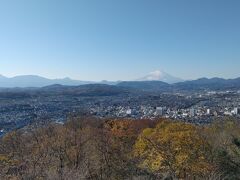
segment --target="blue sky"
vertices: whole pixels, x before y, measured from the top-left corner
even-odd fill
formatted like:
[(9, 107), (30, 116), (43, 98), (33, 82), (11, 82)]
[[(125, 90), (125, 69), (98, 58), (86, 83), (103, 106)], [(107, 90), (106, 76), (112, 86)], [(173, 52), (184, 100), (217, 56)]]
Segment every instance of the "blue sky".
[(240, 77), (240, 0), (234, 0), (108, 0), (1, 0), (0, 5), (0, 74), (11, 76), (26, 74), (36, 74), (51, 78), (69, 77), (84, 80), (130, 80), (137, 79), (154, 70), (161, 69), (175, 76), (186, 79), (193, 79), (201, 77), (220, 77), (231, 78)]

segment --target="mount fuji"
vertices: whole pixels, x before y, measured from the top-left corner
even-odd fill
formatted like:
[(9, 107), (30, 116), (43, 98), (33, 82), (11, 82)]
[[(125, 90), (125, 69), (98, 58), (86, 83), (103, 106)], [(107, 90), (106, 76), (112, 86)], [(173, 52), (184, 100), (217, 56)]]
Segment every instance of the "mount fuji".
[(149, 73), (149, 74), (142, 78), (138, 79), (138, 81), (160, 81), (165, 82), (171, 84), (184, 81), (183, 79), (175, 77), (163, 71), (157, 70), (155, 71)]

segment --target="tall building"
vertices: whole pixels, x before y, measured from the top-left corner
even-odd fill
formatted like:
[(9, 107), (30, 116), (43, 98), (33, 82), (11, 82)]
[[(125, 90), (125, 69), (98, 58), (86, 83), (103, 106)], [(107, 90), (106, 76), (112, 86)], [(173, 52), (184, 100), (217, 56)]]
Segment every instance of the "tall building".
[(210, 115), (211, 114), (211, 110), (209, 109), (207, 109), (207, 115)]
[(161, 116), (165, 115), (164, 114), (164, 109), (161, 107), (156, 107), (156, 115)]
[(190, 110), (190, 116), (193, 117), (195, 116), (195, 110), (196, 109), (192, 108)]
[(235, 115), (239, 114), (239, 108), (235, 107), (234, 109), (234, 113)]

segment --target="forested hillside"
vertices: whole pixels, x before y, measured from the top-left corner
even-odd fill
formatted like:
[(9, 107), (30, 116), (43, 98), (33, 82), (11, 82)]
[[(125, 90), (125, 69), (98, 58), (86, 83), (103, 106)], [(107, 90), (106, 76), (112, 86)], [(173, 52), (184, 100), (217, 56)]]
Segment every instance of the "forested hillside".
[(78, 179), (101, 180), (110, 179), (114, 180), (131, 179), (239, 179), (240, 175), (240, 122), (233, 120), (217, 121), (211, 125), (207, 126), (197, 126), (190, 124), (162, 119), (156, 120), (131, 120), (127, 119), (117, 120), (102, 120), (91, 118), (73, 118), (63, 125), (57, 124), (49, 124), (40, 128), (28, 130), (20, 130), (9, 133), (2, 138), (0, 144), (0, 179), (34, 179), (73, 180)]

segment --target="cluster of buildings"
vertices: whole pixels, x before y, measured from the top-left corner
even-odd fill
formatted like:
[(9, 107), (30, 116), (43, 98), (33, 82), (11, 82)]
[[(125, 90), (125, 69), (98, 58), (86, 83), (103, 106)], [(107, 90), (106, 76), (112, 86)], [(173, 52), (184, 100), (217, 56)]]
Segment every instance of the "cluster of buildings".
[(207, 92), (167, 93), (155, 93), (131, 94), (104, 96), (86, 96), (76, 93), (63, 94), (51, 93), (46, 92), (42, 93), (31, 94), (24, 96), (19, 96), (15, 97), (12, 93), (8, 96), (0, 94), (0, 136), (6, 132), (14, 129), (23, 127), (35, 121), (53, 121), (61, 123), (65, 122), (69, 115), (76, 113), (95, 116), (101, 118), (117, 118), (154, 119), (161, 117), (179, 120), (191, 123), (202, 124), (207, 124), (217, 117), (221, 117), (232, 116), (240, 118), (240, 91), (222, 91), (220, 92)]
[(240, 108), (237, 107), (233, 108), (224, 108), (224, 109), (204, 107), (193, 107), (185, 109), (180, 109), (164, 107), (156, 107), (146, 106), (132, 107), (134, 108), (128, 107), (124, 107), (121, 106), (117, 107), (109, 107), (102, 109), (97, 109), (101, 111), (96, 111), (96, 109), (92, 108), (90, 112), (91, 115), (94, 115), (100, 117), (117, 117), (119, 118), (126, 117), (138, 119), (144, 119), (148, 118), (153, 119), (160, 117), (181, 120), (193, 123), (210, 123), (215, 117), (219, 117), (232, 116), (239, 117), (240, 115)]

